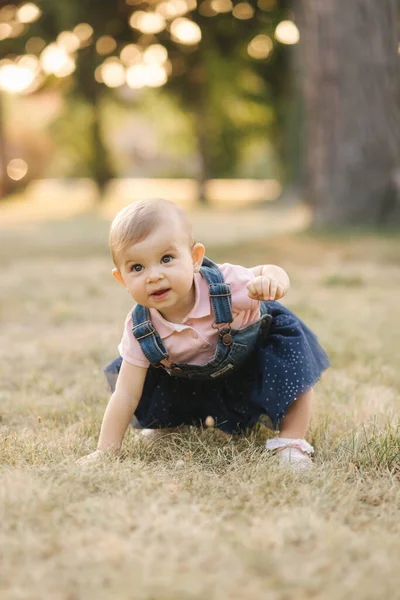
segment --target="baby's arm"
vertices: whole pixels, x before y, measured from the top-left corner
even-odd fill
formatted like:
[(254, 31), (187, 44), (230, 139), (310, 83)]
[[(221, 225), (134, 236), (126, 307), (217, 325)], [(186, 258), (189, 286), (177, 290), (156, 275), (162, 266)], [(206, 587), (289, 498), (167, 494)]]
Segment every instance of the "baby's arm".
[(283, 297), (288, 291), (290, 287), (290, 280), (286, 272), (281, 267), (274, 265), (260, 265), (249, 269), (254, 273), (255, 277), (252, 281), (247, 284), (248, 294), (250, 298), (261, 301), (262, 300), (277, 300)]
[(115, 390), (110, 399), (106, 408), (102, 423), (100, 435), (96, 451), (82, 458), (79, 462), (85, 462), (99, 458), (105, 452), (115, 452), (120, 449), (125, 432), (141, 398), (144, 383), (147, 372), (147, 368), (135, 366), (123, 360), (117, 381)]

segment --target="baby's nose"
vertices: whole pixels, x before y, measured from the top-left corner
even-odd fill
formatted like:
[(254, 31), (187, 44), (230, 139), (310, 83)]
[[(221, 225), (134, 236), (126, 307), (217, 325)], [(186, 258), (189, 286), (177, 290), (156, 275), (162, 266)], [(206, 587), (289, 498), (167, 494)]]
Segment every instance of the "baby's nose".
[(163, 274), (159, 267), (155, 268), (153, 268), (149, 270), (148, 275), (148, 280), (151, 281), (159, 280), (159, 279), (163, 278)]

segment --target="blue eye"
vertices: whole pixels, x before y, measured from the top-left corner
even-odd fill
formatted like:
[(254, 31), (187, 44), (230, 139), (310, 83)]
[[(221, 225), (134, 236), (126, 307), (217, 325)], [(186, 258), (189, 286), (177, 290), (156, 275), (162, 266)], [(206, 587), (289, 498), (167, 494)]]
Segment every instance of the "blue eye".
[(168, 264), (173, 258), (173, 256), (171, 255), (164, 255), (161, 260), (162, 264)]
[(137, 273), (141, 272), (141, 271), (143, 268), (143, 266), (139, 264), (136, 264), (132, 265), (131, 269), (132, 271)]

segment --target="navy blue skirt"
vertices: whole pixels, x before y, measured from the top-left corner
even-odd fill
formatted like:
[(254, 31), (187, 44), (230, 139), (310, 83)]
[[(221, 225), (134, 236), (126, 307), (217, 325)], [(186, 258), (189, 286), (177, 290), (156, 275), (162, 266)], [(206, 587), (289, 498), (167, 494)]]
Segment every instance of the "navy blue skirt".
[(197, 381), (170, 376), (163, 369), (150, 367), (146, 379), (142, 396), (135, 415), (143, 427), (150, 428), (174, 427), (185, 424), (201, 426), (209, 415), (214, 418), (216, 426), (227, 433), (239, 433), (252, 426), (264, 415), (271, 428), (277, 429), (287, 409), (298, 396), (313, 387), (329, 364), (328, 357), (320, 345), (314, 333), (288, 309), (278, 302), (267, 302), (268, 311), (273, 317), (269, 337), (261, 344), (257, 343), (249, 359), (230, 375), (222, 379), (208, 379)]

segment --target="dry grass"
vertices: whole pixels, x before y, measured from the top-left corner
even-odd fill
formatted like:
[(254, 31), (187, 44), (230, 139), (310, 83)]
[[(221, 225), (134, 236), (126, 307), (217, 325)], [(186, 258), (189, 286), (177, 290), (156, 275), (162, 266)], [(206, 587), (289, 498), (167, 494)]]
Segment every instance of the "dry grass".
[(334, 364), (318, 387), (318, 400), (309, 439), (316, 447), (316, 470), (304, 478), (279, 470), (263, 451), (266, 429), (236, 441), (217, 440), (210, 432), (192, 431), (181, 436), (173, 434), (147, 448), (129, 434), (123, 456), (87, 470), (74, 465), (75, 458), (94, 448), (107, 396), (101, 367), (114, 357), (129, 299), (110, 278), (111, 265), (105, 245), (107, 224), (90, 217), (69, 222), (27, 225), (24, 229), (0, 231), (1, 255), (1, 451), (1, 563), (0, 596), (3, 600), (147, 599), (158, 600), (204, 599), (339, 600), (397, 599), (400, 585), (400, 459), (399, 400), (400, 392), (400, 236), (362, 234), (352, 237), (293, 235), (231, 248), (213, 248), (208, 253), (216, 260), (256, 264), (267, 261), (284, 265), (292, 276), (292, 290), (286, 303), (316, 329)]

